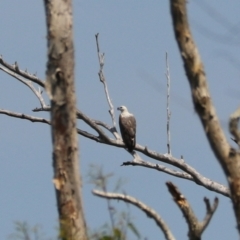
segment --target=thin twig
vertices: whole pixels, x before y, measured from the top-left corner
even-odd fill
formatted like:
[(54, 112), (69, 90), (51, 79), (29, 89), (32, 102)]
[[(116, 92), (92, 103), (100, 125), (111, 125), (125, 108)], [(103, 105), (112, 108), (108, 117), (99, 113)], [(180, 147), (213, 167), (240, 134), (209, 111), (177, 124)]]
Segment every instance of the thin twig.
[(42, 107), (43, 108), (47, 107), (42, 96), (42, 90), (39, 88), (37, 91), (33, 86), (31, 81), (27, 81), (23, 79), (22, 78), (22, 77), (15, 72), (13, 72), (6, 68), (0, 65), (0, 69), (21, 82), (30, 88), (35, 95), (36, 95), (39, 100)]
[(98, 128), (98, 126), (94, 121), (84, 114), (79, 110), (77, 110), (77, 114), (80, 119), (81, 119), (86, 123), (92, 128), (96, 131), (97, 131), (100, 136), (103, 139), (107, 142), (110, 143), (112, 143), (112, 138), (111, 140), (99, 126)]
[(168, 60), (168, 55), (166, 51), (166, 75), (165, 73), (167, 80), (167, 144), (168, 154), (172, 155), (171, 154), (171, 150), (170, 139), (170, 120), (171, 116), (170, 105), (170, 80), (171, 80), (170, 76), (170, 72)]
[(116, 139), (121, 139), (120, 135), (117, 133), (119, 132), (117, 132), (115, 127), (112, 127), (107, 124), (102, 122), (102, 121), (97, 120), (93, 120), (96, 124), (103, 127), (112, 133)]
[(209, 200), (209, 199), (205, 197), (204, 200), (206, 207), (206, 214), (204, 220), (199, 224), (203, 225), (201, 227), (202, 231), (204, 231), (208, 225), (213, 215), (217, 208), (219, 201), (217, 197), (215, 197), (214, 202), (212, 207)]
[(116, 130), (116, 125), (114, 109), (111, 99), (109, 95), (107, 84), (104, 74), (103, 70), (104, 64), (104, 53), (101, 53), (100, 50), (98, 39), (99, 34), (98, 32), (95, 36), (96, 39), (97, 49), (98, 56), (100, 68), (99, 73), (98, 73), (100, 81), (103, 83), (106, 96), (110, 109), (109, 112), (112, 119), (113, 125), (113, 126)]
[(160, 228), (162, 231), (165, 237), (165, 239), (170, 240), (174, 240), (175, 238), (167, 225), (162, 219), (160, 215), (156, 213), (153, 209), (149, 207), (145, 204), (141, 202), (137, 199), (127, 195), (123, 194), (109, 193), (97, 190), (92, 190), (93, 194), (100, 197), (110, 199), (114, 199), (121, 200), (125, 202), (129, 203), (137, 207), (147, 214), (147, 216), (153, 219)]
[(36, 108), (31, 111), (36, 112), (47, 111), (48, 113), (51, 109), (50, 106), (44, 106), (46, 107)]
[(36, 77), (36, 75), (35, 74), (31, 74), (26, 71), (28, 70), (23, 71), (20, 69), (19, 68), (17, 63), (16, 61), (14, 65), (9, 64), (3, 60), (2, 56), (0, 56), (0, 64), (4, 66), (6, 68), (13, 72), (17, 73), (19, 75), (36, 83), (42, 87), (45, 88), (45, 82)]

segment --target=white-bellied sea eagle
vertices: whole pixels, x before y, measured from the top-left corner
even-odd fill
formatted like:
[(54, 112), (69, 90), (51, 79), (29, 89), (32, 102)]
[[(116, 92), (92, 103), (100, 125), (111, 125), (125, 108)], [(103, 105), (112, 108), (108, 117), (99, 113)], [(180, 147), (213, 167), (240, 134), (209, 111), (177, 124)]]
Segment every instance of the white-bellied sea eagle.
[(119, 125), (123, 141), (125, 144), (127, 149), (131, 152), (132, 152), (135, 147), (136, 143), (136, 120), (133, 114), (129, 113), (127, 108), (125, 106), (121, 106), (121, 107), (116, 108), (121, 111), (120, 115), (119, 116)]

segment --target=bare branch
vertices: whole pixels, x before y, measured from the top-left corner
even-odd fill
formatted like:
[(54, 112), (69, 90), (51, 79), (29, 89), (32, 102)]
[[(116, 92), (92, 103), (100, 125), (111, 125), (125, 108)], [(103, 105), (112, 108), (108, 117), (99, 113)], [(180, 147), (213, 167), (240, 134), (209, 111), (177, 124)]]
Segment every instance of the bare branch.
[[(16, 61), (14, 65), (9, 64), (3, 60), (2, 56), (0, 56), (0, 64), (4, 66), (6, 68), (15, 73), (19, 75), (36, 83), (42, 87), (45, 88), (45, 82), (36, 77), (36, 75), (28, 73), (26, 69), (26, 71), (20, 70)], [(9, 75), (9, 72), (5, 72), (8, 73)]]
[(154, 210), (138, 200), (137, 199), (127, 195), (123, 194), (110, 193), (97, 190), (92, 190), (93, 194), (100, 197), (108, 199), (115, 199), (123, 201), (131, 204), (137, 207), (141, 210), (146, 213), (147, 216), (153, 219), (163, 232), (165, 239), (170, 240), (174, 240), (175, 238), (172, 234), (169, 228), (166, 223), (162, 220), (161, 216), (157, 214)]
[[(148, 162), (144, 162), (135, 151), (133, 155), (136, 160), (131, 162), (123, 163), (123, 165), (142, 166), (164, 172), (171, 175), (178, 177), (187, 179), (193, 181), (197, 184), (206, 188), (210, 190), (221, 194), (225, 196), (230, 197), (229, 189), (226, 187), (203, 176), (192, 167), (186, 163), (183, 159), (177, 159), (172, 156), (168, 155), (164, 155), (151, 150), (138, 144), (137, 143), (135, 150), (141, 152), (147, 156), (158, 161), (164, 162), (171, 165), (177, 167), (185, 172), (176, 171), (165, 167), (158, 164), (153, 164)], [(111, 128), (106, 124), (99, 121), (93, 120), (88, 117), (79, 110), (77, 110), (78, 117), (87, 123), (91, 127), (98, 132), (99, 136), (96, 136), (83, 130), (77, 129), (78, 134), (95, 141), (101, 143), (111, 145), (116, 147), (125, 148), (125, 146), (122, 141), (121, 138), (117, 138), (114, 133), (113, 133), (117, 140), (108, 137), (105, 133), (98, 125), (104, 126), (105, 128), (111, 132)], [(46, 123), (50, 124), (48, 120), (44, 120), (41, 118), (37, 118), (30, 116), (25, 115), (21, 113), (13, 113), (9, 111), (4, 110), (0, 110), (0, 114), (5, 114), (14, 117), (25, 119), (32, 121)], [(49, 111), (49, 109), (47, 108), (44, 110)]]
[[(80, 111), (81, 110), (77, 110), (77, 114), (78, 118), (83, 120), (86, 123), (92, 128), (96, 131), (97, 131), (100, 136), (101, 140), (102, 143), (106, 143), (107, 144), (125, 148), (125, 145), (122, 140), (119, 136), (115, 131), (117, 130), (115, 129), (112, 131), (111, 131), (116, 138), (117, 136), (117, 140), (110, 139), (100, 127), (96, 124), (94, 120), (91, 119)], [(141, 159), (139, 155), (134, 151), (132, 152), (128, 152), (137, 160)], [(106, 127), (108, 130), (108, 126), (107, 124), (103, 124), (105, 128)], [(127, 148), (126, 150), (128, 151)], [(99, 121), (98, 123), (100, 123)]]
[(51, 109), (50, 106), (44, 106), (46, 107), (36, 108), (31, 111), (36, 112), (47, 111), (48, 113)]
[[(108, 137), (100, 127), (98, 127), (98, 126), (94, 121), (84, 114), (79, 110), (77, 110), (77, 114), (78, 118), (82, 119), (85, 123), (86, 123), (92, 128), (96, 131), (97, 131), (100, 136), (105, 142), (110, 144), (113, 145), (113, 140)], [(124, 145), (123, 142), (122, 144)]]
[(195, 183), (196, 183), (212, 191), (214, 191), (224, 195), (228, 197), (230, 197), (229, 189), (226, 187), (203, 176), (192, 167), (186, 163), (183, 159), (179, 159), (175, 158), (172, 156), (168, 155), (164, 155), (148, 149), (147, 147), (144, 147), (137, 144), (136, 148), (134, 149), (141, 152), (147, 156), (156, 160), (175, 166), (189, 174), (193, 177)]
[(168, 168), (165, 166), (158, 164), (154, 164), (150, 162), (144, 161), (137, 161), (139, 162), (133, 161), (126, 161), (128, 162), (124, 162), (121, 166), (139, 166), (148, 168), (153, 169), (158, 171), (163, 172), (176, 177), (186, 179), (192, 181), (194, 181), (194, 178), (189, 174), (185, 172), (176, 171), (176, 170)]
[(28, 120), (32, 122), (37, 122), (46, 123), (50, 125), (50, 121), (46, 119), (42, 118), (34, 117), (35, 116), (26, 115), (22, 113), (18, 113), (9, 111), (8, 110), (0, 109), (0, 114), (4, 114), (12, 117), (17, 118)]
[[(4, 114), (9, 116), (11, 117), (18, 118), (31, 121), (32, 122), (36, 122), (45, 123), (51, 125), (50, 121), (46, 119), (32, 116), (21, 113), (18, 113), (2, 109), (0, 109), (0, 114)], [(98, 137), (85, 131), (78, 129), (77, 128), (77, 133), (83, 136), (96, 141), (97, 142), (102, 142), (102, 140)]]
[(170, 79), (171, 81), (170, 76), (170, 72), (168, 60), (168, 55), (166, 51), (166, 71), (167, 69), (165, 76), (166, 74), (167, 82), (167, 144), (168, 154), (172, 155), (171, 154), (171, 150), (170, 139), (170, 119), (171, 115), (170, 106)]
[(96, 124), (103, 127), (112, 133), (116, 139), (121, 139), (121, 138), (117, 131), (115, 127), (112, 127), (108, 125), (107, 124), (102, 122), (102, 121), (97, 120), (93, 120)]
[(238, 145), (239, 147), (240, 145), (240, 131), (238, 130), (238, 126), (240, 115), (240, 108), (239, 108), (230, 116), (229, 125), (229, 130), (232, 135), (233, 135), (234, 139), (234, 140)]
[[(117, 131), (116, 132), (116, 128), (112, 127), (105, 123), (101, 121), (92, 119), (90, 120), (97, 125), (101, 126), (108, 130), (109, 131), (114, 135), (116, 139), (121, 139), (121, 138)], [(46, 107), (38, 108), (33, 109), (34, 112), (46, 111), (50, 111), (51, 110), (50, 106), (44, 106)], [(77, 108), (76, 115), (78, 119), (82, 119), (83, 115), (82, 115), (83, 113), (79, 110)], [(89, 134), (91, 135), (86, 134), (86, 135), (85, 134), (82, 136), (89, 136), (92, 140), (92, 136), (94, 136), (93, 140), (97, 140), (95, 138), (96, 136)], [(101, 142), (99, 138), (98, 137), (98, 142)], [(84, 116), (86, 116), (85, 114)]]
[[(195, 234), (197, 228), (198, 222), (198, 221), (190, 205), (187, 200), (181, 193), (173, 183), (169, 182), (166, 183), (168, 189), (172, 196), (175, 202), (178, 206), (182, 212), (185, 219), (186, 219), (189, 229), (189, 234), (188, 234), (191, 240), (192, 240), (191, 235)], [(199, 238), (196, 238), (197, 239), (200, 239), (200, 235)]]
[[(167, 163), (179, 168), (185, 172), (191, 175), (194, 180), (194, 182), (212, 191), (214, 191), (229, 197), (229, 189), (226, 187), (203, 176), (199, 173), (192, 167), (187, 164), (183, 159), (177, 159), (169, 155), (167, 156), (158, 153), (150, 150), (145, 147), (141, 146), (138, 143), (135, 148), (135, 150), (139, 151), (148, 156), (156, 160)], [(86, 123), (99, 133), (102, 139), (101, 143), (103, 143), (113, 145), (119, 147), (125, 147), (125, 146), (122, 141), (118, 140), (120, 139), (115, 140), (108, 138), (108, 136), (99, 128), (97, 124), (96, 124), (89, 118), (80, 111), (78, 109), (79, 118), (83, 119)], [(158, 170), (160, 169), (155, 168)], [(137, 155), (136, 158), (138, 158)], [(136, 163), (140, 161), (135, 162)]]
[(35, 95), (36, 95), (39, 100), (42, 107), (42, 108), (46, 107), (46, 105), (42, 96), (42, 92), (40, 88), (37, 91), (33, 86), (31, 81), (27, 81), (23, 79), (19, 75), (0, 65), (0, 69), (21, 82), (30, 88)]
[(109, 95), (107, 84), (103, 71), (104, 63), (104, 53), (101, 53), (100, 50), (98, 39), (99, 34), (98, 32), (95, 36), (96, 39), (97, 49), (98, 56), (100, 68), (99, 73), (98, 73), (100, 81), (103, 83), (106, 96), (110, 109), (109, 112), (111, 116), (113, 124), (113, 126), (115, 129), (116, 131), (116, 125), (114, 109), (111, 99)]
[(102, 143), (103, 142), (102, 139), (98, 136), (96, 136), (92, 134), (77, 128), (77, 133), (85, 137), (95, 141), (98, 142)]
[(206, 215), (202, 223), (200, 223), (201, 225), (202, 233), (205, 230), (209, 223), (213, 215), (217, 208), (219, 201), (217, 197), (214, 200), (213, 206), (211, 206), (209, 199), (205, 197), (204, 200), (204, 201), (206, 205)]
[[(229, 189), (225, 186), (203, 176), (192, 167), (186, 163), (183, 159), (178, 159), (173, 157), (169, 155), (164, 155), (150, 150), (146, 147), (140, 146), (142, 145), (137, 144), (135, 148), (135, 150), (142, 152), (144, 154), (149, 157), (154, 159), (174, 166), (179, 168), (185, 172), (186, 173), (175, 172), (172, 170), (162, 167), (155, 165), (157, 167), (154, 167), (149, 164), (148, 163), (146, 167), (152, 168), (157, 170), (160, 171), (161, 169), (165, 169), (167, 171), (163, 171), (169, 174), (187, 179), (191, 180), (198, 184), (212, 191), (214, 191), (228, 197), (230, 197)], [(108, 140), (102, 139), (101, 143), (113, 145), (117, 147), (123, 147), (124, 149), (125, 145), (121, 141), (117, 140), (109, 139), (107, 135), (103, 134), (108, 138)], [(138, 161), (134, 161), (130, 162), (133, 164), (122, 164), (125, 165), (136, 165), (140, 166), (142, 164), (144, 165), (143, 161), (139, 160)], [(96, 124), (93, 128), (95, 129), (95, 127), (102, 131)], [(86, 123), (91, 120), (87, 117), (86, 119)], [(193, 178), (191, 179), (190, 179), (187, 173)]]
[(218, 200), (215, 199), (215, 203), (212, 209), (211, 207), (208, 199), (205, 198), (204, 200), (207, 206), (207, 214), (204, 221), (201, 223), (199, 222), (192, 209), (186, 198), (184, 197), (175, 185), (171, 182), (167, 182), (166, 184), (168, 188), (168, 189), (172, 196), (175, 202), (178, 206), (182, 212), (186, 220), (188, 225), (189, 231), (188, 235), (190, 240), (200, 240), (203, 232), (211, 219), (212, 216), (216, 209), (218, 204)]

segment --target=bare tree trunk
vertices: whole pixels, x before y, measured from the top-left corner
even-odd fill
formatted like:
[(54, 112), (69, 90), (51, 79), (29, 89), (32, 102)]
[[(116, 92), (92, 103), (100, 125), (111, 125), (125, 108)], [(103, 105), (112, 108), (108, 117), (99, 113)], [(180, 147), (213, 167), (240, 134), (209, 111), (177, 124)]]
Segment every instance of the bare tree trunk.
[[(240, 234), (240, 153), (235, 149), (231, 147), (226, 138), (219, 122), (217, 114), (211, 99), (210, 93), (208, 89), (207, 81), (202, 62), (190, 30), (187, 17), (186, 0), (170, 0), (170, 5), (173, 24), (174, 31), (184, 65), (185, 70), (190, 86), (192, 94), (193, 103), (201, 121), (209, 143), (216, 157), (223, 168), (229, 184), (231, 192), (231, 197), (236, 218), (238, 230)], [(234, 128), (230, 132), (238, 139), (237, 134), (233, 134)], [(236, 123), (239, 118), (237, 115)], [(235, 124), (235, 128), (237, 128), (237, 124)]]
[(74, 86), (74, 58), (73, 37), (72, 28), (73, 24), (72, 19), (72, 0), (44, 0), (45, 6), (47, 22), (48, 54), (46, 89), (51, 99), (51, 115), (52, 131), (53, 153), (54, 182), (56, 193), (60, 227), (60, 237), (63, 239), (74, 239), (83, 240), (87, 239), (86, 228), (83, 211), (81, 195), (81, 183), (78, 165), (78, 145), (76, 127), (76, 102)]

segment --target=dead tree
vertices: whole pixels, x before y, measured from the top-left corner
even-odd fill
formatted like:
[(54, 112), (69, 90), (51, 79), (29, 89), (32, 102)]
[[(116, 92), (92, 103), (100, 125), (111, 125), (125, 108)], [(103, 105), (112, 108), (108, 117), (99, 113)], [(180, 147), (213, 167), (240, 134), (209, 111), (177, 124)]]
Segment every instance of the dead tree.
[[(231, 193), (231, 198), (237, 222), (237, 227), (240, 234), (240, 155), (239, 151), (230, 146), (222, 129), (215, 109), (211, 99), (210, 93), (208, 89), (207, 81), (203, 65), (197, 48), (192, 37), (187, 18), (186, 0), (170, 0), (171, 12), (174, 31), (184, 65), (185, 70), (189, 83), (191, 89), (192, 97), (195, 109), (198, 114), (210, 145), (215, 155), (224, 171), (228, 181)], [(236, 142), (239, 143), (240, 135), (238, 129), (239, 109), (231, 117), (229, 123), (230, 130)]]
[[(81, 197), (81, 181), (79, 177), (78, 160), (77, 133), (87, 138), (97, 142), (121, 148), (126, 148), (116, 128), (114, 109), (103, 72), (104, 56), (100, 51), (97, 33), (96, 37), (97, 49), (100, 64), (99, 79), (103, 84), (110, 110), (109, 110), (112, 120), (112, 125), (110, 126), (103, 122), (91, 118), (76, 108), (74, 86), (74, 52), (72, 34), (72, 17), (71, 0), (62, 1), (52, 0), (45, 0), (48, 35), (48, 49), (47, 78), (46, 82), (39, 79), (34, 75), (20, 69), (17, 63), (10, 65), (0, 57), (0, 69), (14, 77), (30, 88), (39, 100), (41, 106), (32, 111), (51, 111), (51, 120), (0, 109), (0, 114), (5, 114), (9, 116), (36, 122), (46, 123), (52, 126), (54, 181), (57, 199), (61, 231), (61, 237), (67, 239), (86, 239), (86, 225), (84, 219)], [(200, 118), (209, 142), (227, 177), (230, 188), (205, 177), (181, 158), (177, 158), (171, 155), (169, 122), (170, 118), (170, 110), (167, 111), (168, 117), (167, 127), (168, 131), (168, 154), (162, 154), (137, 143), (132, 155), (134, 160), (122, 163), (123, 166), (138, 166), (148, 168), (190, 181), (209, 190), (214, 191), (232, 200), (238, 227), (240, 232), (240, 160), (239, 152), (230, 146), (220, 126), (217, 115), (211, 100), (203, 67), (197, 48), (194, 43), (188, 24), (186, 6), (186, 0), (170, 0), (170, 5), (173, 24), (175, 34), (191, 89), (195, 109)], [(207, 226), (218, 205), (217, 197), (212, 207), (207, 197), (204, 199), (207, 212), (203, 221), (199, 222), (187, 200), (173, 183), (168, 182), (167, 186), (174, 200), (181, 210), (187, 222), (189, 230), (188, 235), (190, 239), (201, 239), (201, 235)], [(163, 232), (166, 239), (175, 239), (167, 225), (155, 211), (133, 197), (121, 194), (93, 191), (95, 195), (109, 199), (116, 199), (128, 202), (136, 206), (152, 218)], [(237, 129), (239, 116), (239, 109), (230, 117), (230, 131), (234, 137), (234, 141), (239, 145), (240, 139), (240, 134)], [(46, 90), (51, 101), (51, 106), (46, 105), (40, 91), (36, 90), (31, 82), (37, 84)], [(91, 133), (81, 129), (76, 129), (76, 119), (83, 121), (96, 132)], [(146, 161), (139, 156), (138, 152), (158, 162), (158, 163)], [(166, 77), (170, 78), (168, 66)], [(105, 133), (112, 133), (112, 137)], [(169, 165), (166, 168), (165, 163)]]
[(45, 86), (51, 101), (51, 122), (52, 130), (53, 152), (54, 183), (56, 194), (59, 217), (60, 225), (60, 237), (63, 239), (80, 239), (82, 240), (87, 239), (86, 234), (86, 226), (84, 218), (81, 193), (81, 180), (79, 175), (78, 160), (78, 142), (76, 128), (76, 101), (74, 83), (74, 51), (72, 27), (73, 27), (72, 16), (72, 1), (45, 0), (45, 6), (47, 23), (48, 57)]

